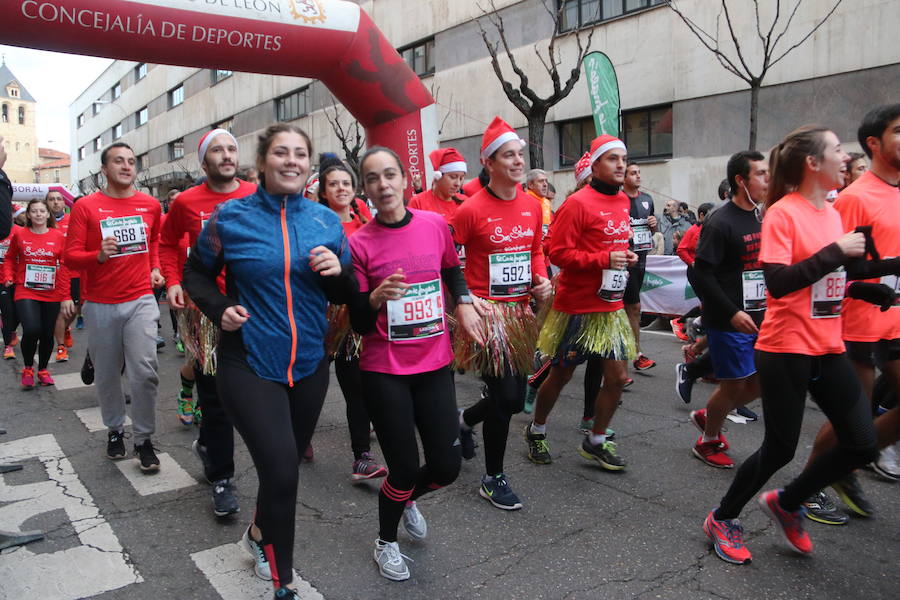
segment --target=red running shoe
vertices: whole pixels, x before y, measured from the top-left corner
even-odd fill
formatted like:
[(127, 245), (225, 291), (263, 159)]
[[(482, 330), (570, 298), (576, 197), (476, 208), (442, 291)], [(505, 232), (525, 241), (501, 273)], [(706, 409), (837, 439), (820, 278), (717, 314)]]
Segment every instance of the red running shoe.
[(638, 358), (633, 362), (634, 368), (639, 371), (647, 370), (656, 366), (657, 363), (643, 354), (639, 354)]
[[(705, 433), (705, 427), (707, 420), (706, 408), (702, 409), (696, 410), (690, 413), (690, 420), (701, 433)], [(718, 438), (718, 442), (721, 446), (723, 452), (728, 450), (730, 446), (722, 432), (720, 432)]]
[(70, 328), (67, 327), (65, 331), (64, 339), (64, 343), (65, 347), (70, 348), (72, 347), (74, 342), (72, 337)]
[(21, 382), (21, 387), (25, 390), (34, 389), (34, 371), (33, 367), (26, 367), (22, 369)]
[(692, 453), (699, 459), (710, 466), (718, 468), (734, 468), (734, 461), (726, 454), (722, 444), (718, 439), (707, 442), (702, 442), (702, 436), (700, 436), (692, 449)]
[(673, 318), (670, 322), (671, 327), (674, 333), (679, 340), (687, 342), (690, 341), (689, 337), (685, 331), (685, 325), (679, 322), (678, 318)]
[(37, 371), (37, 377), (38, 383), (42, 386), (51, 386), (55, 384), (55, 383), (47, 369)]
[(704, 523), (702, 528), (711, 541), (716, 554), (724, 561), (734, 564), (749, 564), (752, 559), (751, 554), (744, 544), (743, 539), (743, 529), (738, 519), (718, 521), (714, 517), (714, 511), (710, 511)]
[(687, 364), (691, 362), (696, 359), (697, 355), (693, 348), (693, 344), (687, 344), (682, 346), (682, 350), (684, 358), (684, 362)]
[(779, 504), (780, 490), (772, 490), (761, 493), (758, 502), (763, 511), (767, 514), (780, 526), (781, 530), (791, 549), (803, 554), (810, 554), (812, 550), (811, 539), (803, 527), (804, 511), (803, 507), (794, 512), (785, 511)]

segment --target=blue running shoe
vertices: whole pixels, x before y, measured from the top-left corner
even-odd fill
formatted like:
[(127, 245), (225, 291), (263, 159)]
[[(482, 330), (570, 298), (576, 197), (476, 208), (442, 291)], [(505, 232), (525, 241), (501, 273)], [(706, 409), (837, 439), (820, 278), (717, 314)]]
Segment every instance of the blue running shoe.
[(503, 510), (517, 510), (521, 509), (523, 505), (517, 496), (511, 489), (505, 475), (502, 473), (494, 476), (484, 475), (479, 491), (480, 496), (486, 499), (494, 506)]

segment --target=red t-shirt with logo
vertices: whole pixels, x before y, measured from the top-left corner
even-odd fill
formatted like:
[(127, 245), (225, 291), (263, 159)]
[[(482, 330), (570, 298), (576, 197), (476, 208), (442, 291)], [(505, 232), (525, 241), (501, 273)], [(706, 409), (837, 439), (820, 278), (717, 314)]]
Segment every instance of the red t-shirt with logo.
[[(455, 214), (462, 203), (458, 203), (452, 199), (446, 200), (442, 200), (435, 195), (432, 190), (427, 190), (412, 197), (408, 206), (415, 209), (425, 210), (441, 214), (448, 223)], [(456, 196), (462, 200), (466, 200), (465, 196)]]
[(554, 216), (548, 246), (551, 262), (562, 269), (556, 287), (553, 308), (558, 311), (573, 314), (616, 311), (623, 308), (624, 285), (627, 280), (627, 271), (610, 270), (610, 251), (627, 251), (631, 233), (630, 218), (630, 199), (621, 191), (613, 195), (600, 193), (588, 185), (568, 197)]
[[(83, 300), (99, 303), (112, 304), (128, 302), (152, 293), (150, 278), (151, 269), (159, 267), (158, 248), (161, 210), (159, 200), (139, 191), (126, 198), (113, 198), (102, 192), (96, 192), (79, 200), (72, 209), (64, 257), (64, 262), (69, 269), (83, 272), (89, 280), (89, 286), (82, 285)], [(103, 237), (101, 221), (109, 232), (111, 227), (118, 229), (124, 240), (133, 241), (141, 235), (136, 227), (127, 225), (136, 219), (142, 224), (144, 229), (144, 248), (138, 248), (134, 243), (130, 252), (111, 256), (103, 263), (98, 262), (97, 257)]]
[(65, 245), (65, 236), (59, 229), (51, 228), (40, 234), (34, 233), (28, 228), (18, 227), (9, 238), (9, 247), (3, 265), (3, 281), (12, 281), (16, 284), (14, 300), (24, 300), (28, 299), (47, 302), (59, 302), (70, 299), (69, 273), (61, 261)]
[(501, 301), (527, 301), (533, 278), (538, 275), (547, 278), (547, 273), (541, 249), (541, 226), (542, 216), (540, 203), (516, 186), (517, 194), (513, 200), (501, 200), (486, 187), (467, 200), (460, 206), (450, 221), (455, 242), (465, 247), (466, 259), (465, 277), (471, 292), (481, 297)]
[(9, 247), (12, 237), (16, 230), (20, 228), (20, 225), (13, 224), (9, 235), (4, 239), (0, 241), (0, 265), (2, 265), (4, 261), (6, 253), (8, 252)]
[[(838, 307), (844, 293), (840, 273), (825, 275), (818, 283), (776, 298), (767, 291), (767, 311), (761, 326), (755, 348), (768, 352), (789, 353), (817, 356), (844, 352), (844, 346), (841, 333), (842, 321), (839, 309), (827, 315), (825, 309), (814, 310), (815, 306), (829, 305)], [(792, 265), (804, 260), (836, 241), (845, 233), (840, 216), (831, 204), (826, 202), (823, 208), (818, 209), (798, 193), (790, 193), (767, 209), (763, 222), (759, 261), (764, 264)], [(814, 305), (814, 291), (818, 300)]]

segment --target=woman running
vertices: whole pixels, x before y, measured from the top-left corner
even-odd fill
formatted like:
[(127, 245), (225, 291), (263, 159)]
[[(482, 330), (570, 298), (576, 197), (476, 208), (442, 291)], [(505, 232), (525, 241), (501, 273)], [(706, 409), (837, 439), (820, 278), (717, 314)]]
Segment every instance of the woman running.
[[(269, 127), (260, 137), (256, 155), (261, 184), (253, 195), (221, 204), (201, 233), (184, 269), (184, 286), (202, 312), (223, 330), (218, 347), (216, 384), (223, 405), (248, 448), (258, 472), (259, 486), (254, 520), (241, 541), (255, 559), (257, 576), (274, 581), (275, 598), (296, 598), (292, 569), (299, 458), (311, 439), (328, 387), (328, 363), (324, 350), (326, 303), (346, 304), (355, 290), (346, 238), (337, 216), (330, 210), (301, 196), (309, 172), (310, 140), (304, 132), (291, 124), (279, 123)], [(221, 294), (215, 281), (222, 268), (226, 268), (226, 295)]]
[[(802, 502), (812, 494), (877, 457), (871, 413), (844, 348), (840, 315), (848, 271), (866, 251), (866, 236), (859, 232), (844, 233), (840, 216), (825, 197), (842, 183), (848, 155), (842, 150), (837, 135), (823, 127), (807, 126), (790, 133), (770, 154), (770, 180), (759, 256), (767, 289), (767, 310), (755, 347), (765, 421), (765, 435), (762, 446), (744, 462), (719, 506), (708, 514), (703, 527), (720, 559), (737, 564), (748, 564), (752, 556), (743, 543), (743, 531), (738, 519), (743, 508), (775, 472), (791, 461), (798, 443), (808, 391), (835, 428), (839, 444), (810, 463), (803, 472), (783, 489), (763, 492), (758, 501), (762, 509), (779, 525), (791, 548), (805, 555), (812, 551), (812, 542), (803, 528)], [(847, 290), (855, 298), (856, 283)]]
[[(392, 150), (375, 146), (365, 153), (360, 162), (361, 177), (367, 195), (377, 208), (376, 218), (349, 239), (360, 292), (350, 311), (355, 330), (364, 335), (360, 365), (367, 409), (374, 426), (390, 472), (379, 492), (379, 536), (375, 543), (374, 558), (383, 577), (396, 581), (409, 579), (409, 570), (396, 540), (401, 517), (405, 531), (415, 540), (425, 539), (428, 527), (415, 502), (420, 496), (454, 482), (459, 471), (461, 458), (458, 441), (459, 426), (450, 364), (453, 358), (443, 303), (445, 289), (457, 302), (457, 321), (477, 342), (482, 342), (480, 318), (467, 288), (448, 227), (441, 216), (431, 212), (405, 208), (402, 196), (408, 180), (398, 157)], [(426, 464), (421, 466), (415, 432), (419, 432)]]
[[(387, 476), (387, 470), (375, 460), (370, 448), (370, 421), (363, 397), (363, 388), (359, 366), (360, 336), (350, 330), (349, 316), (346, 305), (333, 305), (328, 308), (329, 329), (326, 339), (327, 354), (334, 359), (335, 374), (346, 403), (346, 414), (354, 459), (351, 471), (351, 481), (357, 482)], [(356, 182), (354, 174), (336, 157), (326, 157), (320, 164), (318, 195), (319, 202), (334, 211), (340, 218), (345, 234), (348, 238), (371, 219), (359, 210), (360, 203), (355, 196)]]
[(37, 382), (43, 386), (53, 385), (54, 381), (47, 369), (49, 361), (55, 347), (53, 334), (57, 318), (61, 311), (67, 318), (74, 314), (74, 305), (71, 299), (68, 270), (60, 263), (65, 244), (65, 235), (56, 228), (56, 220), (51, 217), (49, 207), (44, 199), (34, 199), (29, 202), (26, 209), (26, 227), (16, 229), (12, 235), (3, 264), (3, 280), (7, 289), (15, 283), (15, 313), (23, 327), (21, 346), (24, 366), (21, 377), (22, 390), (32, 390), (35, 384), (34, 355), (38, 353)]

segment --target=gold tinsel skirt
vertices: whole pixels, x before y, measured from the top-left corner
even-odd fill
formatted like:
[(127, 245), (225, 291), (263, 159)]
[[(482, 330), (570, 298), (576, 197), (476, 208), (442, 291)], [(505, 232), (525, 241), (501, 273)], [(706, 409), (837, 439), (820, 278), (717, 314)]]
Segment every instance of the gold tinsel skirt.
[(632, 360), (636, 358), (637, 351), (633, 333), (624, 310), (571, 315), (551, 308), (545, 317), (536, 346), (543, 356), (556, 357), (559, 352), (577, 351), (582, 354), (599, 356), (616, 360)]
[(213, 324), (190, 300), (186, 300), (186, 308), (177, 311), (177, 320), (180, 337), (185, 347), (186, 354), (194, 357), (202, 373), (206, 375), (215, 375), (217, 363), (216, 358), (216, 349), (219, 339), (220, 331), (219, 327)]
[(453, 342), (455, 358), (453, 368), (471, 371), (478, 375), (501, 377), (509, 370), (513, 375), (527, 375), (532, 371), (533, 355), (539, 329), (535, 316), (527, 302), (497, 302), (488, 300), (487, 303), (491, 310), (482, 321), (484, 337), (487, 341), (484, 346), (480, 346), (469, 338), (464, 332), (457, 328)]
[(349, 312), (346, 305), (335, 305), (329, 304), (326, 311), (326, 318), (328, 325), (325, 338), (325, 345), (326, 355), (333, 360), (341, 358), (349, 361), (360, 356), (362, 344), (362, 337), (351, 329), (349, 317)]

